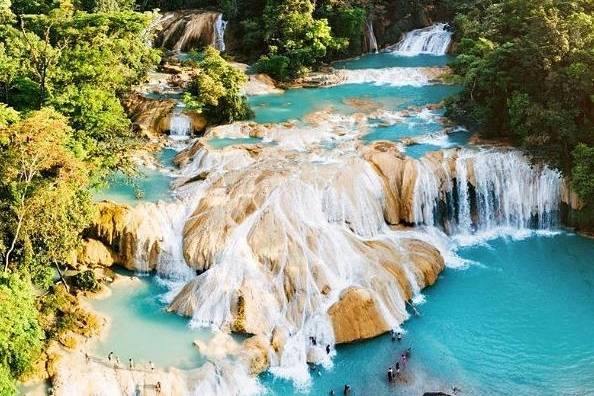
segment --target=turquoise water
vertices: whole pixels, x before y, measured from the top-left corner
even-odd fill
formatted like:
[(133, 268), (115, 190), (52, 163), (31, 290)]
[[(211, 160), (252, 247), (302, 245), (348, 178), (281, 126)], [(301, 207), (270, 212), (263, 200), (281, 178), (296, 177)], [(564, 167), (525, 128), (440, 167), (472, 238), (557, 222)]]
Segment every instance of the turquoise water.
[(371, 120), (372, 125), (371, 132), (363, 136), (362, 140), (368, 142), (379, 140), (383, 140), (398, 141), (405, 137), (409, 137), (432, 134), (439, 132), (443, 129), (443, 125), (438, 118), (444, 111), (435, 111), (429, 116), (421, 116), (414, 114), (409, 117), (404, 118), (401, 122), (397, 122), (392, 124), (383, 124), (379, 122), (373, 125), (374, 120)]
[[(425, 291), (427, 303), (419, 306), (420, 316), (412, 318), (404, 324), (406, 334), (401, 344), (393, 343), (387, 335), (369, 341), (338, 347), (334, 368), (316, 376), (308, 395), (327, 395), (331, 388), (338, 392), (347, 381), (353, 388), (352, 395), (419, 395), (426, 391), (449, 391), (453, 385), (462, 389), (464, 395), (582, 395), (594, 393), (594, 266), (591, 259), (594, 255), (594, 242), (575, 235), (562, 234), (550, 237), (533, 236), (525, 240), (496, 239), (485, 245), (461, 249), (460, 256), (477, 262), (464, 270), (446, 269), (435, 286)], [(408, 382), (389, 385), (386, 380), (386, 370), (408, 346), (414, 347), (411, 360), (403, 375)], [(298, 394), (288, 382), (263, 375), (263, 381), (274, 394)]]
[[(170, 187), (173, 178), (167, 174), (157, 169), (141, 168), (137, 177), (131, 179), (120, 172), (113, 173), (108, 182), (108, 186), (94, 195), (95, 200), (110, 200), (120, 203), (135, 204), (141, 201), (155, 202), (161, 200), (167, 200), (172, 198)], [(169, 168), (173, 167), (173, 159), (178, 151), (171, 149), (165, 149), (156, 154), (157, 160), (164, 166)]]
[[(465, 130), (462, 130), (453, 132), (442, 138), (434, 139), (435, 143), (424, 143), (410, 145), (405, 148), (405, 152), (407, 155), (417, 159), (423, 157), (425, 154), (445, 148), (463, 147), (463, 146), (467, 145), (471, 135), (471, 133)], [(429, 142), (433, 141), (429, 139)]]
[(126, 363), (130, 357), (139, 363), (151, 361), (162, 367), (173, 366), (186, 369), (198, 367), (205, 362), (192, 342), (197, 339), (209, 339), (210, 333), (206, 330), (195, 330), (188, 327), (188, 319), (166, 311), (166, 306), (159, 298), (168, 290), (159, 283), (157, 278), (153, 276), (138, 277), (135, 287), (125, 281), (112, 287), (112, 296), (103, 300), (95, 300), (91, 303), (97, 311), (105, 313), (111, 317), (111, 325), (106, 339), (100, 341), (93, 353), (98, 356), (105, 357), (112, 351), (119, 357), (121, 362)]
[(416, 56), (401, 56), (390, 53), (380, 53), (364, 55), (358, 58), (333, 63), (333, 67), (340, 69), (374, 69), (390, 67), (441, 67), (446, 65), (454, 59), (450, 56), (439, 56), (424, 54)]
[(209, 145), (217, 149), (221, 149), (230, 146), (234, 145), (247, 144), (257, 144), (262, 142), (261, 138), (246, 137), (248, 138), (213, 138), (208, 141)]
[(323, 88), (313, 88), (291, 89), (282, 94), (249, 97), (249, 102), (255, 113), (255, 121), (263, 123), (269, 123), (303, 119), (307, 114), (318, 111), (330, 110), (336, 113), (351, 114), (358, 112), (367, 112), (380, 109), (393, 111), (406, 109), (412, 107), (438, 103), (457, 92), (460, 88), (450, 85), (430, 85), (418, 87), (410, 86), (399, 87), (386, 85), (360, 84), (346, 84)]

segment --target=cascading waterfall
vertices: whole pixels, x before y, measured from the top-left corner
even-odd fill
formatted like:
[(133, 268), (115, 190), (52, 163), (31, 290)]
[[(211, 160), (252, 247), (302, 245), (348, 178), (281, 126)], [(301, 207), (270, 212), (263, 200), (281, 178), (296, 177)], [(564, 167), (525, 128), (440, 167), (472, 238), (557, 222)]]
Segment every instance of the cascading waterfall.
[[(535, 228), (540, 229), (548, 229), (557, 225), (562, 188), (562, 178), (559, 172), (545, 166), (532, 166), (520, 152), (480, 151), (460, 150), (456, 158), (445, 158), (440, 162), (419, 160), (414, 195), (414, 221), (419, 224), (435, 225), (446, 224), (450, 233), (469, 234), (478, 231), (488, 231), (496, 227), (519, 229)], [(436, 166), (440, 166), (446, 177), (442, 178), (436, 176)], [(444, 185), (444, 178), (454, 182)], [(453, 160), (455, 169), (450, 169)]]
[(446, 24), (440, 23), (426, 28), (414, 30), (406, 34), (402, 41), (390, 48), (393, 52), (400, 55), (413, 56), (421, 54), (441, 55), (445, 55), (449, 49), (452, 37), (452, 33), (448, 29)]
[(226, 48), (224, 38), (225, 30), (228, 22), (223, 19), (223, 15), (219, 14), (215, 20), (214, 29), (214, 40), (213, 44), (215, 48), (221, 52), (224, 52)]
[(373, 23), (371, 19), (366, 20), (365, 29), (365, 38), (367, 51), (373, 53), (378, 52), (378, 47), (377, 40), (375, 36), (373, 27)]
[(191, 121), (190, 117), (183, 113), (184, 107), (182, 103), (179, 103), (174, 109), (172, 114), (170, 118), (169, 130), (171, 138), (177, 140), (182, 140), (186, 139), (190, 137), (191, 127)]

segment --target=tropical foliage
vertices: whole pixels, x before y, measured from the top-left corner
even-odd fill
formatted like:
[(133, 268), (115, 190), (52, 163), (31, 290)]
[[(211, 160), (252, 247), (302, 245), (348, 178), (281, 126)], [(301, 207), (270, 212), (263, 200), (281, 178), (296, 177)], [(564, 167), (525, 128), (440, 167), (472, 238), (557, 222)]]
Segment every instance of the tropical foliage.
[(574, 167), (574, 185), (583, 198), (593, 200), (586, 169), (592, 170), (592, 148), (594, 140), (594, 2), (587, 0), (565, 1), (547, 0), (538, 2), (526, 0), (478, 0), (456, 4), (461, 13), (454, 19), (459, 41), (458, 56), (452, 67), (461, 77), (464, 90), (449, 106), (450, 114), (481, 131), (484, 135), (510, 138), (568, 171)]
[(212, 47), (207, 47), (205, 51), (197, 55), (196, 75), (184, 97), (184, 101), (190, 109), (201, 111), (211, 123), (224, 123), (251, 118), (252, 114), (246, 99), (240, 92), (242, 85), (246, 82), (247, 78), (243, 72), (223, 59), (217, 50)]
[[(0, 277), (0, 395), (14, 394), (14, 380), (26, 373), (39, 357), (43, 342), (54, 339), (67, 346), (70, 340), (69, 332), (89, 333), (93, 319), (78, 307), (68, 288), (54, 283), (56, 277), (69, 262), (94, 214), (89, 188), (102, 180), (112, 169), (129, 167), (130, 152), (137, 145), (119, 97), (143, 79), (148, 71), (159, 61), (159, 53), (147, 45), (146, 29), (155, 15), (130, 11), (133, 5), (130, 1), (103, 0), (74, 2), (68, 1), (0, 0), (0, 256), (2, 265)], [(75, 278), (78, 289), (93, 289), (97, 286), (91, 273), (84, 273)]]

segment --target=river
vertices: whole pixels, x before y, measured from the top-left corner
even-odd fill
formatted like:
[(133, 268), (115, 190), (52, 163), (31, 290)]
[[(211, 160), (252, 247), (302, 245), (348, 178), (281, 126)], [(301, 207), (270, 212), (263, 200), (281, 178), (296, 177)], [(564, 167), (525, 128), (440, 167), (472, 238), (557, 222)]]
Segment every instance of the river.
[[(394, 142), (405, 154), (417, 159), (435, 151), (459, 147), (452, 184), (444, 187), (444, 179), (435, 176), (435, 164), (423, 158), (415, 165), (419, 175), (413, 192), (415, 229), (411, 232), (439, 245), (447, 265), (434, 286), (414, 294), (415, 312), (408, 306), (409, 319), (402, 324), (403, 341), (393, 343), (389, 334), (350, 344), (332, 346), (331, 357), (308, 369), (298, 351), (259, 376), (260, 392), (278, 395), (300, 394), (323, 395), (333, 390), (340, 395), (345, 383), (352, 387), (351, 395), (421, 394), (430, 391), (450, 392), (454, 385), (465, 395), (577, 395), (594, 393), (594, 268), (592, 261), (594, 242), (564, 230), (558, 220), (562, 178), (552, 169), (531, 166), (521, 153), (468, 146), (469, 133), (443, 117), (443, 109), (434, 105), (456, 92), (458, 88), (427, 77), (426, 68), (443, 67), (450, 59), (445, 53), (450, 35), (440, 26), (409, 34), (392, 52), (370, 55), (334, 65), (347, 74), (347, 81), (333, 87), (290, 90), (282, 94), (250, 97), (257, 123), (293, 123), (291, 135), (276, 131), (259, 137), (234, 134), (209, 137), (211, 155), (230, 156), (227, 162), (215, 162), (231, 169), (252, 165), (233, 150), (235, 145), (265, 145), (264, 151), (280, 149), (301, 153), (293, 161), (316, 172), (353, 154), (353, 147), (381, 140)], [(98, 343), (95, 352), (103, 356), (112, 351), (124, 357), (187, 369), (202, 365), (208, 358), (199, 354), (192, 343), (196, 338), (206, 343), (213, 338), (213, 329), (189, 329), (208, 321), (227, 320), (214, 310), (219, 306), (210, 301), (191, 321), (164, 310), (181, 286), (167, 271), (157, 269), (158, 276), (141, 276), (139, 287), (115, 286), (111, 298), (93, 303), (95, 308), (111, 317), (113, 324), (107, 338)], [(332, 221), (345, 221), (360, 238), (394, 238), (401, 231), (385, 228), (382, 215), (376, 222), (371, 201), (360, 218), (349, 218), (347, 213), (336, 214)], [(145, 181), (148, 193), (144, 201), (172, 200), (168, 178), (182, 178), (187, 174), (170, 168), (166, 173), (153, 171)], [(217, 265), (202, 275), (221, 270), (242, 272), (242, 236), (238, 235), (232, 252), (223, 251), (216, 256)], [(413, 348), (409, 364), (394, 384), (387, 383), (387, 370), (407, 347)], [(134, 203), (133, 190), (117, 183), (109, 189), (109, 197)], [(300, 196), (294, 191), (293, 214), (309, 224), (315, 219), (301, 210)], [(204, 194), (201, 188), (175, 193), (182, 201), (190, 194)], [(336, 260), (345, 262), (361, 260), (345, 251)], [(334, 230), (323, 229), (322, 236), (343, 237)], [(210, 288), (213, 298), (224, 298), (224, 292)], [(203, 158), (199, 170), (213, 165)], [(473, 163), (473, 175), (467, 173), (468, 160)], [(354, 200), (372, 199), (359, 193)], [(222, 278), (232, 287), (231, 275)], [(315, 333), (325, 340), (325, 329)], [(314, 325), (324, 327), (324, 320), (317, 320)]]

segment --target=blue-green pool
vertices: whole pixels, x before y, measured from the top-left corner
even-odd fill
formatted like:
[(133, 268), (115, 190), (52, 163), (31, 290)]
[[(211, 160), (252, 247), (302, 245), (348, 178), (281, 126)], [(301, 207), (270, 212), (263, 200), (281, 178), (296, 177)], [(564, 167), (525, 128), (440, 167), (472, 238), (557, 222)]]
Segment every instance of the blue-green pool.
[(248, 137), (246, 138), (227, 138), (224, 137), (220, 138), (213, 138), (208, 141), (209, 145), (214, 148), (219, 149), (224, 148), (230, 146), (244, 144), (256, 144), (261, 143), (263, 139), (261, 138)]
[[(110, 200), (120, 203), (135, 204), (141, 201), (154, 202), (171, 199), (172, 193), (170, 188), (173, 178), (168, 174), (159, 169), (145, 168), (140, 168), (137, 175), (131, 179), (120, 172), (116, 172), (109, 178), (107, 187), (95, 193), (94, 197), (96, 201), (105, 200)], [(155, 155), (160, 164), (168, 168), (173, 168), (173, 159), (178, 151), (171, 149), (164, 149)]]
[(193, 343), (197, 339), (207, 339), (211, 336), (208, 330), (196, 330), (189, 327), (188, 319), (166, 311), (166, 304), (160, 299), (168, 291), (155, 276), (141, 276), (132, 281), (124, 280), (120, 284), (116, 283), (112, 288), (112, 294), (109, 298), (102, 300), (95, 300), (91, 303), (96, 310), (108, 314), (111, 318), (111, 324), (106, 338), (98, 343), (93, 353), (104, 358), (111, 352), (118, 356), (121, 362), (126, 363), (130, 357), (137, 361), (146, 363), (150, 361), (162, 367), (174, 366), (179, 368), (188, 369), (197, 367), (203, 364), (204, 360)]
[(346, 84), (323, 88), (312, 88), (292, 89), (287, 91), (283, 94), (255, 96), (248, 99), (255, 113), (255, 120), (262, 123), (279, 122), (290, 120), (303, 119), (307, 114), (317, 111), (331, 110), (336, 113), (351, 114), (358, 112), (367, 112), (380, 109), (392, 111), (402, 110), (411, 107), (437, 103), (457, 92), (460, 87), (449, 85), (428, 85), (419, 87), (411, 86), (400, 87), (385, 85), (378, 86), (371, 84)]
[(340, 69), (374, 69), (390, 67), (438, 67), (447, 66), (453, 60), (453, 56), (439, 56), (427, 54), (422, 54), (415, 56), (403, 56), (387, 52), (388, 53), (369, 54), (353, 59), (333, 63), (333, 67)]

